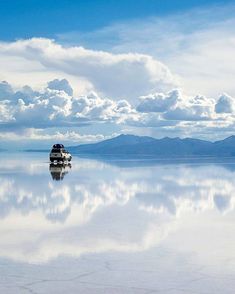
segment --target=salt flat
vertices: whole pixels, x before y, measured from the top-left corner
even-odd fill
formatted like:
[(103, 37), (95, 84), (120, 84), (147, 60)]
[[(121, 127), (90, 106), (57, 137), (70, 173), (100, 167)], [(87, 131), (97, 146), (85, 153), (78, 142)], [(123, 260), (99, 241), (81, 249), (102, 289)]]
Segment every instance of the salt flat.
[(234, 293), (235, 285), (235, 238), (234, 229), (235, 213), (234, 209), (235, 199), (235, 162), (208, 163), (166, 163), (146, 164), (135, 162), (106, 162), (88, 159), (74, 158), (71, 166), (49, 166), (47, 154), (34, 153), (6, 153), (1, 157), (0, 184), (0, 293), (225, 293)]

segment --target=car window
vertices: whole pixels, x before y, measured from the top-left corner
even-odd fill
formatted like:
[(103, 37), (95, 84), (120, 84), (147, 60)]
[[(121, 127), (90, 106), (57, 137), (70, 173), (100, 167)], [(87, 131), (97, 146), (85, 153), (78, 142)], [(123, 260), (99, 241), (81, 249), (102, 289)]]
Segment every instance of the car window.
[(52, 151), (50, 152), (55, 153), (60, 153), (60, 149), (52, 149)]

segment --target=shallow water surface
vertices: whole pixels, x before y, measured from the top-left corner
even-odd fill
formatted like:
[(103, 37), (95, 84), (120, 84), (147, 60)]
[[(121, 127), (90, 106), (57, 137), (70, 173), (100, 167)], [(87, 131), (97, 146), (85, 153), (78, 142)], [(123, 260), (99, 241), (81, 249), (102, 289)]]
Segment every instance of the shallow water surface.
[(71, 165), (49, 165), (47, 154), (33, 153), (21, 153), (15, 154), (1, 153), (0, 188), (0, 293), (226, 293), (235, 293), (235, 163), (229, 161), (217, 163), (162, 163), (123, 161), (102, 161), (74, 158)]

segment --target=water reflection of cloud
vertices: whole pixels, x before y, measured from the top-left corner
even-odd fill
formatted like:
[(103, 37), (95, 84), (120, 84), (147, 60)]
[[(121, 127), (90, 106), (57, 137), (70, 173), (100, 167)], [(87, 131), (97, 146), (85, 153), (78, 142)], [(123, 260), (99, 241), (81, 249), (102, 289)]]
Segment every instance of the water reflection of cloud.
[[(162, 241), (177, 225), (185, 214), (201, 215), (205, 212), (221, 212), (225, 215), (234, 208), (235, 194), (235, 187), (234, 172), (221, 166), (189, 166), (179, 165), (130, 168), (122, 169), (92, 161), (85, 160), (73, 163), (73, 169), (63, 181), (56, 182), (51, 179), (47, 164), (43, 164), (34, 174), (32, 168), (26, 168), (10, 164), (0, 173), (0, 232), (3, 239), (0, 243), (0, 255), (19, 260), (39, 262), (48, 260), (62, 254), (66, 254), (79, 256), (84, 253), (95, 252), (103, 252), (108, 250), (134, 252), (148, 249)], [(14, 244), (10, 251), (9, 244)]]
[[(111, 167), (107, 166), (104, 172), (99, 171), (99, 175), (95, 174), (97, 170), (95, 165), (89, 165), (86, 172), (82, 171), (82, 176), (75, 182), (76, 171), (74, 171), (73, 177), (69, 182), (59, 183), (55, 183), (43, 175), (31, 174), (32, 168), (18, 175), (12, 175), (8, 173), (0, 177), (1, 184), (0, 189), (0, 216), (5, 217), (13, 208), (25, 214), (37, 210), (41, 211), (48, 219), (55, 221), (65, 221), (68, 216), (73, 205), (76, 204), (84, 208), (87, 214), (92, 214), (96, 209), (114, 204), (124, 205), (134, 197), (139, 204), (139, 208), (158, 212), (167, 212), (174, 215), (178, 213), (183, 209), (197, 210), (212, 209), (216, 207), (219, 210), (224, 212), (233, 209), (235, 198), (235, 181), (233, 175), (235, 173), (218, 166), (205, 166), (193, 168), (181, 166), (170, 168), (153, 167), (151, 172), (147, 173), (143, 176), (138, 174), (138, 170), (126, 169), (120, 173), (114, 173)], [(109, 175), (113, 176), (112, 180)]]

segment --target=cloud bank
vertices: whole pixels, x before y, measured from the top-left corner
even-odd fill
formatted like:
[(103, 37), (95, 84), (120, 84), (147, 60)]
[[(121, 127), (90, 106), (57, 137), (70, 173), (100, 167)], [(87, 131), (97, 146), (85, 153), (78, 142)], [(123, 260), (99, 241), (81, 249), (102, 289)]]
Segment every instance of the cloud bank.
[[(88, 134), (94, 126), (98, 128), (101, 135), (106, 127), (111, 129), (111, 125), (116, 127), (106, 135), (111, 136), (113, 132), (119, 132), (125, 131), (140, 134), (146, 134), (159, 137), (166, 136), (191, 136), (210, 139), (218, 139), (234, 132), (234, 97), (227, 94), (207, 96), (203, 95), (188, 95), (185, 89), (181, 90), (177, 76), (173, 74), (167, 66), (149, 54), (137, 53), (111, 53), (106, 51), (90, 50), (80, 46), (64, 46), (53, 40), (42, 38), (35, 38), (27, 40), (20, 40), (12, 42), (0, 42), (0, 60), (3, 64), (4, 71), (0, 69), (0, 76), (6, 80), (0, 83), (0, 126), (1, 138), (20, 138), (23, 133), (23, 138), (35, 139), (52, 137), (65, 138), (65, 140), (81, 136), (80, 127), (87, 128)], [(30, 82), (22, 88), (22, 83), (25, 79)], [(47, 131), (52, 128), (56, 129), (54, 133)]]
[[(104, 97), (93, 91), (89, 92), (88, 94), (79, 96), (73, 95), (74, 91), (68, 80), (64, 79), (56, 79), (48, 82), (46, 88), (36, 91), (27, 85), (15, 91), (12, 85), (5, 81), (0, 83), (0, 124), (1, 138), (6, 140), (10, 139), (25, 138), (36, 140), (54, 138), (69, 140), (70, 137), (73, 141), (83, 138), (77, 128), (89, 126), (108, 125), (114, 124), (123, 128), (127, 127), (139, 129), (144, 128), (160, 130), (163, 132), (173, 131), (186, 135), (189, 127), (193, 127), (195, 132), (198, 128), (203, 128), (204, 132), (212, 132), (218, 129), (233, 132), (235, 116), (234, 98), (226, 94), (224, 94), (217, 98), (210, 98), (200, 95), (193, 97), (186, 96), (181, 90), (177, 89), (165, 93), (161, 92), (150, 93), (149, 95), (139, 97), (136, 103), (131, 103), (127, 100), (123, 99), (118, 100)], [(84, 137), (85, 141), (89, 141), (90, 137), (95, 140), (105, 138), (101, 135), (88, 136), (88, 140)], [(57, 131), (53, 133), (47, 131), (53, 128)]]

